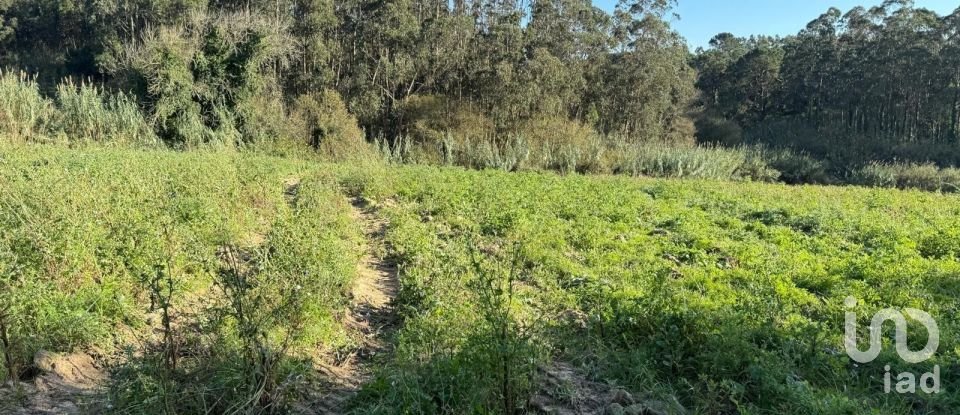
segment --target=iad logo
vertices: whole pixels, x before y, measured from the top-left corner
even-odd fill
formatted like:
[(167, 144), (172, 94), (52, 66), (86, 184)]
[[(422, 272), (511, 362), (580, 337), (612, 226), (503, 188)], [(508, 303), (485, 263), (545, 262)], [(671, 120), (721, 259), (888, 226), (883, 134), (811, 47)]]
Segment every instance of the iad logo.
[[(852, 311), (845, 312), (845, 336), (844, 341), (847, 354), (854, 360), (860, 363), (870, 363), (879, 356), (882, 346), (882, 327), (884, 322), (891, 321), (895, 324), (895, 340), (897, 353), (905, 362), (914, 364), (923, 362), (931, 358), (936, 352), (939, 346), (939, 329), (935, 320), (926, 312), (906, 307), (902, 312), (889, 308), (881, 310), (873, 316), (869, 329), (870, 333), (870, 344), (868, 350), (864, 352), (858, 348), (857, 335), (857, 314)], [(940, 366), (934, 366), (934, 372), (922, 374), (918, 385), (916, 376), (912, 373), (907, 372), (897, 375), (896, 393), (916, 393), (917, 387), (926, 393), (940, 393)], [(926, 346), (921, 351), (915, 352), (909, 349), (907, 338), (907, 323), (904, 313), (908, 316), (924, 325), (928, 333), (928, 340)], [(891, 368), (887, 364), (885, 378), (885, 393), (891, 393)], [(857, 300), (849, 296), (845, 301), (845, 305), (848, 310), (856, 309)]]

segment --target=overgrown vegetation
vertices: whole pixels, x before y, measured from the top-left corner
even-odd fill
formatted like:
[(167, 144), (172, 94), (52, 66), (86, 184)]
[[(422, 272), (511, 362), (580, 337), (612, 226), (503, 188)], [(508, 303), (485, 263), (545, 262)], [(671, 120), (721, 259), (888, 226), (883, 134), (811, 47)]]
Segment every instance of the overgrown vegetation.
[[(482, 0), (460, 3), (420, 0), (389, 2), (306, 0), (206, 1), (134, 1), (115, 6), (14, 0), (0, 6), (0, 65), (8, 68), (0, 84), (0, 132), (4, 140), (65, 143), (241, 149), (302, 157), (314, 152), (332, 160), (368, 160), (382, 157), (401, 162), (502, 169), (784, 181), (788, 183), (847, 183), (952, 190), (951, 186), (931, 186), (909, 178), (866, 180), (881, 165), (902, 163), (935, 166), (942, 177), (960, 163), (956, 142), (960, 130), (958, 13), (942, 16), (906, 1), (890, 1), (871, 9), (829, 10), (795, 36), (738, 38), (726, 33), (717, 35), (708, 48), (691, 52), (668, 23), (675, 1), (626, 0), (605, 11), (584, 0), (551, 0), (511, 3)], [(905, 171), (886, 168), (887, 175)]]
[[(78, 91), (99, 96), (105, 90), (122, 92), (117, 99), (102, 97), (103, 103), (76, 109), (71, 100), (63, 100), (67, 112), (82, 110), (105, 117), (81, 126), (78, 119), (56, 129), (70, 142), (97, 141), (140, 121), (128, 113), (128, 95), (137, 102), (156, 139), (173, 148), (256, 148), (282, 154), (302, 153), (307, 145), (338, 160), (371, 152), (361, 144), (378, 138), (394, 153), (406, 136), (417, 140), (413, 149), (419, 160), (483, 166), (492, 161), (482, 159), (522, 132), (531, 146), (534, 169), (583, 170), (591, 154), (578, 154), (585, 138), (617, 133), (634, 141), (655, 140), (691, 142), (693, 130), (686, 112), (695, 94), (694, 77), (682, 39), (663, 20), (671, 5), (647, 0), (624, 2), (613, 16), (584, 1), (539, 2), (534, 5), (476, 2), (468, 4), (404, 0), (398, 3), (308, 1), (302, 0), (157, 2), (140, 0), (113, 7), (97, 3), (75, 7), (55, 2), (34, 7), (34, 2), (18, 1), (0, 6), (2, 34), (0, 64), (40, 74), (27, 84), (10, 86), (41, 93), (24, 104), (39, 104), (68, 76), (91, 81), (97, 88)], [(48, 138), (42, 129), (49, 118), (28, 108), (11, 108), (18, 124), (8, 128), (16, 138), (38, 141)], [(92, 141), (73, 137), (91, 131), (98, 136)], [(139, 141), (145, 130), (137, 128), (137, 134), (122, 139)]]
[(346, 203), (338, 192), (334, 179), (301, 162), (252, 156), (181, 154), (160, 151), (100, 150), (67, 151), (41, 147), (4, 145), (0, 163), (0, 225), (3, 231), (0, 240), (0, 298), (5, 338), (3, 379), (29, 375), (37, 350), (69, 352), (98, 345), (108, 351), (116, 347), (132, 348), (113, 373), (108, 408), (123, 413), (177, 413), (281, 410), (300, 398), (301, 377), (308, 373), (317, 350), (334, 350), (351, 342), (333, 315), (343, 308), (359, 255), (356, 249), (359, 230), (348, 220)]
[[(843, 300), (851, 295), (864, 301), (861, 317), (886, 307), (928, 309), (940, 323), (940, 352), (932, 359), (908, 370), (954, 367), (960, 358), (956, 351), (959, 327), (951, 317), (957, 303), (952, 275), (957, 272), (954, 197), (917, 192), (823, 187), (789, 188), (781, 185), (584, 177), (528, 173), (513, 174), (418, 167), (391, 169), (392, 182), (371, 181), (362, 194), (381, 203), (391, 223), (387, 237), (404, 271), (400, 301), (406, 322), (397, 337), (397, 354), (355, 404), (362, 413), (392, 413), (397, 410), (428, 413), (511, 412), (518, 395), (530, 396), (528, 362), (549, 367), (552, 361), (572, 363), (592, 379), (613, 382), (650, 401), (677, 402), (689, 413), (942, 413), (957, 405), (957, 394), (882, 394), (884, 365), (907, 371), (893, 350), (892, 336), (884, 336), (885, 353), (872, 364), (855, 364), (843, 351)], [(489, 365), (491, 350), (499, 354), (493, 361), (510, 364), (511, 396), (500, 391), (504, 371)], [(944, 392), (958, 387), (955, 375), (942, 378)], [(493, 266), (477, 268), (476, 254)], [(681, 413), (682, 408), (666, 405), (668, 413)]]
[[(401, 0), (197, 0), (93, 2), (0, 0), (0, 64), (7, 68), (0, 75), (0, 385), (38, 376), (37, 352), (97, 352), (111, 371), (94, 413), (310, 413), (335, 385), (360, 391), (343, 399), (354, 413), (524, 413), (533, 410), (546, 373), (564, 366), (583, 384), (614, 385), (667, 413), (756, 413), (909, 414), (946, 413), (959, 405), (960, 327), (956, 321), (960, 241), (956, 191), (960, 192), (959, 10), (945, 17), (900, 0), (843, 14), (833, 8), (794, 37), (741, 39), (725, 33), (693, 55), (669, 24), (670, 0), (625, 0), (608, 13), (585, 0), (538, 0), (533, 2)], [(842, 350), (844, 298), (860, 298), (864, 315), (887, 307), (924, 309), (940, 323), (940, 351), (926, 362), (906, 368), (884, 336), (884, 353), (871, 364), (855, 364)], [(364, 274), (362, 234), (397, 268), (398, 292), (390, 305), (389, 330), (358, 318), (354, 276)], [(885, 365), (896, 371), (941, 369), (941, 394), (883, 394)], [(358, 361), (374, 376), (330, 380), (328, 367)], [(360, 227), (353, 202), (386, 224), (383, 235)], [(561, 401), (576, 408), (579, 391), (560, 388)], [(820, 187), (840, 183), (892, 189)]]
[[(681, 181), (375, 165), (327, 165), (242, 154), (59, 148), (5, 143), (0, 161), (0, 270), (4, 273), (0, 303), (5, 377), (28, 375), (36, 350), (122, 350), (111, 373), (105, 409), (122, 413), (281, 412), (306, 408), (318, 383), (317, 360), (350, 348), (353, 342), (341, 319), (358, 257), (359, 228), (349, 217), (344, 193), (364, 198), (389, 222), (384, 239), (401, 272), (396, 308), (402, 321), (389, 354), (378, 357), (376, 377), (350, 402), (355, 412), (521, 413), (528, 410), (545, 368), (558, 363), (575, 366), (585, 379), (617, 384), (647, 402), (672, 402), (668, 407), (703, 413), (783, 411), (817, 413), (938, 413), (956, 405), (956, 394), (883, 395), (883, 366), (916, 370), (957, 366), (957, 325), (948, 317), (957, 306), (951, 275), (957, 272), (956, 196), (908, 191), (720, 182), (694, 179)], [(856, 366), (842, 351), (842, 300), (851, 295), (863, 300), (865, 314), (888, 306), (928, 310), (939, 322), (941, 346), (933, 360), (902, 368), (892, 347), (874, 363)], [(957, 388), (957, 378), (943, 368), (942, 389)]]

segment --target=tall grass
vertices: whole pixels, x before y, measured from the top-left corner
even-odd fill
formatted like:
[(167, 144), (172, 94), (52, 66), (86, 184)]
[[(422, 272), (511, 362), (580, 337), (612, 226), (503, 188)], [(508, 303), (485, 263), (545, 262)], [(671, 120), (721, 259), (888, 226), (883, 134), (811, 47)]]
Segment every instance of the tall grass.
[[(410, 143), (409, 137), (403, 137), (392, 146), (383, 146), (385, 158), (397, 162), (454, 165), (477, 169), (493, 169), (507, 171), (556, 171), (562, 173), (606, 174), (610, 173), (635, 176), (728, 180), (775, 181), (781, 174), (764, 159), (779, 153), (748, 147), (725, 148), (717, 146), (695, 145), (661, 142), (634, 142), (619, 136), (601, 136), (570, 123), (565, 130), (529, 131), (497, 136), (491, 135), (466, 139), (447, 133), (440, 142)], [(786, 155), (778, 155), (784, 159), (788, 159)]]
[(102, 88), (86, 83), (75, 84), (71, 79), (59, 85), (57, 89), (57, 107), (59, 111), (57, 119), (58, 130), (74, 143), (93, 143), (123, 146), (157, 146), (160, 142), (135, 102), (123, 93), (109, 94), (104, 92)]
[(613, 172), (637, 176), (640, 175), (656, 177), (724, 179), (736, 178), (740, 168), (748, 160), (747, 152), (741, 149), (726, 149), (717, 147), (681, 146), (664, 143), (630, 143), (618, 140), (609, 143), (610, 153), (609, 162)]
[(57, 86), (55, 100), (44, 97), (35, 78), (21, 72), (17, 73), (0, 71), (0, 140), (23, 143), (30, 142), (40, 143), (61, 142), (73, 145), (92, 143), (122, 146), (157, 146), (159, 142), (151, 126), (133, 99), (122, 93), (108, 93), (101, 88), (87, 83), (76, 84), (69, 79)]
[(43, 142), (49, 140), (55, 118), (56, 110), (52, 102), (41, 95), (39, 87), (35, 77), (30, 76), (23, 72), (0, 71), (0, 136), (0, 141), (4, 139), (17, 142), (25, 142), (30, 141)]
[(528, 138), (521, 134), (512, 134), (501, 137), (489, 136), (458, 140), (449, 134), (444, 137), (441, 147), (443, 154), (443, 163), (447, 165), (457, 165), (477, 169), (494, 169), (506, 171), (516, 171), (543, 167), (531, 159), (533, 155)]

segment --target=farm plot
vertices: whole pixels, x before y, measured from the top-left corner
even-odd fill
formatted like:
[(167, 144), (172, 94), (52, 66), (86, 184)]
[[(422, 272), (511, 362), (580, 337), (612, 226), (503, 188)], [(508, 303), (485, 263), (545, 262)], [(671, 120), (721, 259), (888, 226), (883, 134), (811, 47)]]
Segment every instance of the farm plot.
[[(397, 407), (413, 413), (518, 412), (568, 408), (575, 413), (646, 409), (672, 413), (944, 413), (957, 405), (960, 374), (956, 315), (960, 293), (960, 198), (920, 192), (694, 181), (569, 177), (409, 167), (378, 176), (341, 173), (344, 183), (378, 205), (390, 224), (386, 237), (400, 270), (399, 305), (404, 324), (396, 337), (396, 355), (357, 402), (361, 412), (391, 413)], [(866, 337), (869, 316), (886, 307), (924, 309), (939, 322), (940, 345), (932, 359), (914, 365), (903, 362), (894, 350), (892, 324), (884, 337), (883, 353), (872, 363), (856, 364), (843, 350), (845, 298), (857, 298), (861, 339)], [(941, 394), (884, 394), (885, 365), (890, 365), (894, 381), (901, 372), (926, 373), (940, 366)], [(928, 338), (924, 326), (910, 320), (908, 340), (912, 350), (922, 350)]]

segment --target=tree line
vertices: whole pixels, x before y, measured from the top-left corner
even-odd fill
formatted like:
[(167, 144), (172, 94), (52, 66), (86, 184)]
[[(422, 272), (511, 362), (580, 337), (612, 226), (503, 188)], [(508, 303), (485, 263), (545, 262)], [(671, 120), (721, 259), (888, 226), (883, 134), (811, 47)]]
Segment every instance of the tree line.
[(281, 136), (293, 136), (316, 147), (342, 135), (383, 141), (394, 150), (408, 145), (433, 148), (436, 158), (453, 158), (451, 148), (468, 149), (504, 165), (508, 146), (516, 153), (550, 152), (550, 164), (569, 164), (578, 169), (631, 142), (757, 144), (792, 148), (848, 162), (854, 152), (870, 154), (857, 161), (900, 159), (960, 164), (960, 49), (960, 9), (947, 16), (914, 6), (911, 0), (889, 0), (874, 8), (857, 7), (845, 13), (833, 7), (794, 36), (782, 37), (716, 35), (709, 47), (690, 52), (684, 39), (669, 26), (674, 0), (622, 0), (611, 13), (582, 0), (8, 0), (0, 3), (0, 66), (33, 74), (43, 94), (53, 97), (67, 85), (97, 84), (135, 100), (159, 140), (178, 148), (217, 142), (241, 146)]
[(716, 35), (705, 50), (699, 50), (694, 60), (706, 116), (700, 123), (707, 127), (704, 135), (713, 140), (751, 140), (794, 145), (825, 154), (841, 152), (846, 148), (875, 157), (932, 158), (951, 164), (960, 163), (954, 151), (937, 155), (929, 150), (955, 147), (960, 137), (960, 9), (945, 17), (916, 6), (911, 0), (888, 0), (873, 8), (856, 7), (846, 12), (832, 8), (811, 22), (797, 35), (784, 38), (758, 37), (738, 38), (728, 33)]
[(686, 110), (695, 95), (695, 77), (684, 42), (663, 19), (672, 4), (666, 0), (624, 0), (612, 14), (592, 6), (590, 0), (345, 0), (122, 0), (110, 1), (12, 0), (0, 4), (0, 64), (38, 74), (40, 83), (50, 88), (64, 77), (97, 81), (136, 96), (154, 121), (160, 138), (171, 143), (225, 139), (249, 140), (268, 133), (267, 112), (289, 107), (306, 95), (330, 97), (333, 90), (370, 136), (394, 137), (413, 127), (416, 114), (476, 120), (485, 134), (503, 133), (541, 116), (577, 121), (606, 133), (615, 132), (641, 138), (690, 135)]

